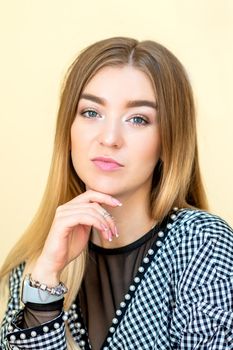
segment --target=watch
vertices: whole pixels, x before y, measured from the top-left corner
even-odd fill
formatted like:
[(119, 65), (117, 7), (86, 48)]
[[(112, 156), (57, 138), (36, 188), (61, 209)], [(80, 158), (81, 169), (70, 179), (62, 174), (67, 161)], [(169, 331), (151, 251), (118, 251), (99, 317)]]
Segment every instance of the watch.
[(59, 300), (63, 298), (65, 293), (67, 292), (67, 289), (65, 285), (61, 282), (55, 287), (51, 288), (45, 285), (31, 279), (30, 275), (26, 275), (23, 282), (22, 293), (22, 301), (25, 305), (28, 302), (32, 303), (45, 304), (51, 303)]

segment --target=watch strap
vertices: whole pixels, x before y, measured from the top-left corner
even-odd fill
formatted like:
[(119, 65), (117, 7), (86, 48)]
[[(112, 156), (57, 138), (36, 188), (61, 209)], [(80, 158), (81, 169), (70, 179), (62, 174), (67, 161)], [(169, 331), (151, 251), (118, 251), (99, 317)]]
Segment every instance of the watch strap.
[(33, 303), (44, 304), (48, 304), (59, 300), (63, 298), (64, 297), (63, 293), (62, 295), (51, 294), (47, 291), (42, 290), (38, 288), (32, 287), (30, 284), (30, 280), (28, 276), (26, 276), (23, 283), (22, 296), (22, 301), (25, 305), (28, 302)]

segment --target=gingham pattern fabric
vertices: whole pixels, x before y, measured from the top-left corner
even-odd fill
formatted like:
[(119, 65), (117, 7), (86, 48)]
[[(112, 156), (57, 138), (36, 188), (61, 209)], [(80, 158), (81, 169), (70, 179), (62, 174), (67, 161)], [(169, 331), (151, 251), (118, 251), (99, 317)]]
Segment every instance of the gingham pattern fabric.
[[(233, 231), (224, 221), (217, 217), (201, 211), (183, 209), (178, 212), (177, 218), (171, 226), (162, 246), (156, 253), (133, 295), (115, 331), (107, 335), (108, 339), (103, 346), (103, 350), (133, 350), (138, 349), (153, 350), (172, 350), (176, 349), (189, 350), (233, 350)], [(1, 350), (12, 349), (38, 349), (61, 350), (66, 349), (64, 330), (64, 322), (61, 314), (57, 319), (39, 327), (27, 330), (14, 329), (22, 313), (18, 313), (11, 319), (13, 309), (19, 310), (19, 303), (20, 291), (19, 286), (24, 265), (20, 265), (12, 274), (10, 282), (12, 293), (1, 329)], [(78, 309), (71, 308), (68, 315), (68, 324), (75, 341), (80, 344), (80, 328), (76, 325)], [(88, 342), (81, 349), (89, 349)], [(48, 327), (47, 332), (43, 332), (44, 325)], [(20, 336), (23, 332), (25, 336)]]

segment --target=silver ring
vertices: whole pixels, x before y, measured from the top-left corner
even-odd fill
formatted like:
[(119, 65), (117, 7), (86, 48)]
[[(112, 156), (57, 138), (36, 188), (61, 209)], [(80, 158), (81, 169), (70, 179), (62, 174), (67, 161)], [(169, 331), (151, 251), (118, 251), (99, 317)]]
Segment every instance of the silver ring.
[(105, 210), (102, 214), (104, 218), (106, 218), (112, 215), (110, 214), (106, 211)]

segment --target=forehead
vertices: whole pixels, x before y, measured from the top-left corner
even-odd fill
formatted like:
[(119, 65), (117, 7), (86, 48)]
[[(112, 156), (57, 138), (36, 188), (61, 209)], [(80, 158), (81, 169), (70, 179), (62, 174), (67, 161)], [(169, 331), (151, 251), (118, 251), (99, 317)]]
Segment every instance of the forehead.
[(143, 72), (139, 69), (129, 65), (123, 66), (108, 66), (100, 69), (92, 78), (88, 83), (83, 90), (83, 93), (93, 94), (107, 99), (113, 96), (117, 97), (117, 95), (119, 99), (127, 99), (131, 100), (140, 99), (148, 99), (156, 101), (156, 93), (152, 83), (150, 79), (147, 74)]

